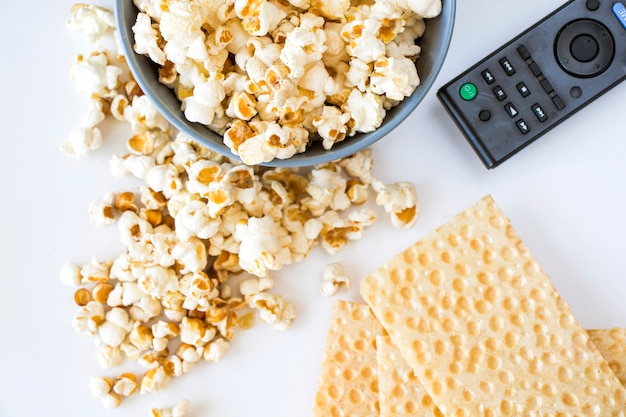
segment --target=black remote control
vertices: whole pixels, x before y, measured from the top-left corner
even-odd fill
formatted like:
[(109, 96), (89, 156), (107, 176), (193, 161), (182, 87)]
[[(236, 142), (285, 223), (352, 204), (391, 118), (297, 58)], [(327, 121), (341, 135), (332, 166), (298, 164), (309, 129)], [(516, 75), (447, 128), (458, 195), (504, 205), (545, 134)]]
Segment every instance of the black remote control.
[(621, 1), (595, 0), (571, 0), (439, 89), (437, 96), (487, 168), (494, 168), (621, 81), (626, 77), (626, 6)]

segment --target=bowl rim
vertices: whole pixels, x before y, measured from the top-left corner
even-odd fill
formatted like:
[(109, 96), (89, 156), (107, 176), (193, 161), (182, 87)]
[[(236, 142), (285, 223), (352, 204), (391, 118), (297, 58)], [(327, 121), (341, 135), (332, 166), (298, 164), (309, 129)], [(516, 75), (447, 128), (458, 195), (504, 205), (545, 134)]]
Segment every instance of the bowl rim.
[[(401, 102), (402, 106), (398, 105), (387, 111), (386, 118), (391, 110), (395, 111), (394, 117), (387, 121), (383, 120), (383, 124), (374, 131), (366, 133), (359, 133), (340, 142), (341, 146), (335, 146), (331, 149), (316, 155), (306, 155), (306, 151), (295, 155), (287, 159), (281, 159), (275, 158), (270, 161), (258, 164), (257, 166), (295, 168), (313, 166), (333, 161), (350, 156), (362, 149), (366, 149), (386, 136), (406, 119), (418, 106), (432, 87), (445, 61), (453, 35), (456, 10), (456, 0), (442, 0), (442, 11), (435, 19), (440, 20), (445, 13), (447, 19), (442, 29), (443, 35), (440, 41), (440, 49), (427, 76), (423, 79), (412, 94)], [(127, 25), (127, 10), (122, 3), (131, 3), (136, 10), (133, 0), (115, 0), (114, 7), (114, 13), (118, 30), (119, 43), (130, 72), (142, 91), (150, 100), (164, 118), (179, 131), (191, 139), (219, 154), (235, 160), (241, 161), (240, 157), (232, 152), (228, 146), (208, 140), (189, 127), (192, 123), (185, 119), (183, 112), (179, 110), (180, 117), (174, 115), (159, 96), (152, 89), (148, 81), (139, 75), (143, 73), (139, 59), (150, 59), (134, 51), (134, 35), (132, 31), (132, 25)], [(202, 124), (197, 124), (218, 137), (223, 137)]]

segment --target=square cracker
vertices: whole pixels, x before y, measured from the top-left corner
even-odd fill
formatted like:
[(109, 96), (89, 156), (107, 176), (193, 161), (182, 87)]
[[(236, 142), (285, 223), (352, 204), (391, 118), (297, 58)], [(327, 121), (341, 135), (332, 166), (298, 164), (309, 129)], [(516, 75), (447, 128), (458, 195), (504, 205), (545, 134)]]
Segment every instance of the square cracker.
[(406, 362), (397, 348), (392, 342), (390, 336), (378, 336), (377, 341), (377, 352), (380, 412), (380, 417), (443, 417), (411, 368)]
[[(423, 386), (392, 341), (389, 336), (378, 336), (377, 341), (378, 377), (379, 387), (380, 417), (443, 417)], [(606, 360), (622, 384), (626, 386), (626, 329), (619, 328), (601, 329), (586, 330), (592, 341)]]
[(523, 243), (490, 195), (481, 200), (398, 255), (363, 280), (360, 289), (364, 298), (442, 413), (452, 417), (489, 416), (625, 416), (626, 392), (616, 376)]
[(336, 300), (333, 305), (329, 329), (327, 334), (318, 386), (314, 401), (313, 417), (335, 417), (344, 416), (379, 417), (378, 379), (376, 349), (376, 337), (385, 333), (380, 323), (373, 315), (367, 305), (340, 300)]

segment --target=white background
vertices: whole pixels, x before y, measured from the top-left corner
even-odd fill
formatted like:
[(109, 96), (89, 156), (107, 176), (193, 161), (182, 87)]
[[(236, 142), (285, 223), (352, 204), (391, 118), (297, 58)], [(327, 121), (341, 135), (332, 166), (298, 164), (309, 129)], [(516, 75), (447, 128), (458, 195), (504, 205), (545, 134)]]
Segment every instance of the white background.
[[(332, 261), (340, 261), (353, 280), (353, 289), (340, 292), (338, 297), (359, 301), (358, 283), (369, 271), (490, 192), (585, 327), (626, 326), (625, 278), (626, 240), (626, 138), (624, 132), (626, 83), (618, 86), (494, 171), (485, 169), (434, 97), (438, 87), (561, 4), (558, 0), (497, 1), (493, 0), (462, 0), (458, 3), (455, 30), (447, 60), (433, 89), (415, 112), (394, 132), (374, 146), (375, 176), (386, 182), (408, 180), (416, 184), (421, 206), (420, 220), (411, 231), (395, 230), (383, 214), (363, 238), (332, 258), (317, 248), (306, 261), (275, 273), (276, 290), (297, 306), (299, 315), (290, 331), (278, 332), (262, 324), (237, 336), (228, 355), (218, 364), (203, 363), (186, 376), (176, 379), (163, 393), (133, 397), (114, 410), (105, 410), (89, 395), (88, 382), (92, 376), (118, 374), (121, 370), (103, 370), (98, 366), (93, 341), (73, 331), (70, 323), (74, 313), (73, 290), (60, 283), (58, 269), (66, 262), (86, 263), (93, 255), (101, 259), (118, 256), (122, 248), (115, 228), (99, 229), (89, 223), (86, 207), (109, 191), (133, 190), (137, 183), (112, 177), (107, 164), (112, 154), (123, 149), (124, 136), (107, 130), (105, 147), (78, 161), (62, 153), (58, 147), (83, 116), (87, 103), (70, 82), (68, 68), (77, 53), (86, 50), (81, 35), (65, 28), (72, 0), (26, 2), (2, 0), (0, 6), (2, 107), (0, 235), (0, 417), (35, 416), (148, 416), (150, 407), (171, 406), (182, 397), (191, 400), (190, 417), (307, 416), (312, 406), (332, 300), (319, 294), (322, 266)], [(98, 0), (96, 4), (112, 7), (112, 2)], [(624, 53), (625, 45), (618, 45), (618, 53)]]

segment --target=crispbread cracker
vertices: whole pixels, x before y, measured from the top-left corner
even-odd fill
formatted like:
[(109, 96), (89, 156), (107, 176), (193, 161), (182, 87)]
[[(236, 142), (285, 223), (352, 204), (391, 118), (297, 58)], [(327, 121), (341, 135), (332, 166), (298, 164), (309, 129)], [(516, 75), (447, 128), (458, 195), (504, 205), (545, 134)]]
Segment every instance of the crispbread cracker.
[(623, 385), (626, 385), (626, 329), (622, 328), (614, 328), (612, 329), (598, 329), (588, 330), (591, 340), (608, 362), (610, 367), (614, 372)]
[(380, 417), (443, 417), (417, 377), (401, 355), (400, 351), (393, 344), (389, 336), (378, 336), (377, 342), (378, 377), (379, 385)]
[[(378, 336), (377, 341), (378, 375), (379, 387), (380, 417), (442, 417), (441, 413), (434, 404), (432, 399), (392, 341), (389, 336)], [(626, 385), (626, 329), (620, 328), (612, 329), (595, 329), (587, 331), (593, 343), (608, 362), (611, 368), (623, 385)]]
[(442, 413), (447, 416), (624, 416), (626, 407), (626, 391), (560, 296), (490, 196), (486, 197), (407, 249), (364, 279), (361, 284), (361, 293)]
[(363, 417), (379, 415), (378, 379), (376, 351), (376, 337), (385, 333), (379, 322), (371, 313), (367, 305), (340, 300), (336, 300), (334, 304), (323, 357), (321, 370), (313, 410), (313, 417), (356, 416)]

